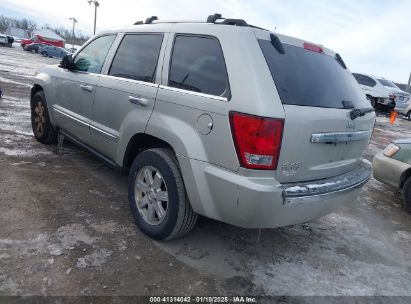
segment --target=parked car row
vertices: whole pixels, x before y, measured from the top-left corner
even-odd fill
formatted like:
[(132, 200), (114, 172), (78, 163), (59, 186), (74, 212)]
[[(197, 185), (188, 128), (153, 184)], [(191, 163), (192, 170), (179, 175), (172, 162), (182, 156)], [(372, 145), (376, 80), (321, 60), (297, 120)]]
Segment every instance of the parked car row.
[(411, 101), (410, 94), (401, 90), (397, 85), (391, 81), (381, 77), (377, 77), (365, 74), (353, 73), (353, 75), (357, 81), (364, 92), (367, 98), (375, 109), (380, 110), (390, 111), (395, 109), (400, 113), (405, 115), (409, 119), (411, 119)]
[(28, 44), (24, 45), (23, 49), (30, 52), (34, 53), (38, 53), (45, 57), (52, 57), (63, 58), (65, 55), (70, 53), (69, 51), (63, 48), (40, 43), (30, 43), (32, 44)]

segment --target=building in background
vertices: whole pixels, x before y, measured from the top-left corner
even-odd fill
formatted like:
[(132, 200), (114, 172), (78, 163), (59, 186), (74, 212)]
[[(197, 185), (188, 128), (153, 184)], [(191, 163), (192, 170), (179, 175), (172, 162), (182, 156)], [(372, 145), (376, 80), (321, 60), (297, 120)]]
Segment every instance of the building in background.
[(23, 29), (18, 28), (9, 26), (10, 27), (7, 27), (5, 34), (11, 36), (23, 39), (26, 39), (30, 37), (28, 31)]
[(32, 39), (26, 39), (21, 42), (22, 47), (23, 47), (27, 44), (33, 43), (34, 42), (61, 47), (64, 48), (65, 44), (65, 39), (60, 36), (51, 30), (49, 29), (42, 29), (33, 31), (31, 38)]

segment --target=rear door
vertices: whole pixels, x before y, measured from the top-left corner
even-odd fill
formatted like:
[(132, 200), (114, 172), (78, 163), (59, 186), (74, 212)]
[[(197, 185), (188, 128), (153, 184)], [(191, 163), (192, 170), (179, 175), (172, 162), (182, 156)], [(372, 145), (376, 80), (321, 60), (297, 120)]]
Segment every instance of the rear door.
[(339, 56), (321, 47), (299, 41), (286, 40), (289, 44), (283, 43), (284, 54), (279, 53), (270, 40), (259, 39), (259, 43), (266, 60), (285, 111), (285, 120), (281, 151), (276, 176), (280, 182), (293, 182), (313, 180), (332, 177), (345, 173), (355, 168), (361, 160), (363, 152), (368, 144), (376, 115), (372, 112), (351, 121), (350, 112), (355, 108), (370, 108), (370, 105), (351, 73), (347, 69)]
[(130, 33), (125, 34), (115, 54), (107, 75), (102, 76), (99, 82), (93, 106), (93, 121), (91, 126), (92, 146), (110, 159), (115, 159), (119, 137), (131, 135), (126, 133), (130, 130), (135, 133), (143, 133), (149, 118), (154, 108), (154, 104), (159, 84), (155, 84), (155, 76), (164, 34), (156, 33)]

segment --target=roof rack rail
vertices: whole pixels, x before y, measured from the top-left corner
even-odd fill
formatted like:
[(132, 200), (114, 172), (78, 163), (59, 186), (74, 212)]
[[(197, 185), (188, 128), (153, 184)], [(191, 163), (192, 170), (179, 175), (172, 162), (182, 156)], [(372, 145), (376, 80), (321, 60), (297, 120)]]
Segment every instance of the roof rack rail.
[(151, 23), (155, 20), (158, 20), (158, 17), (156, 16), (152, 16), (150, 17), (145, 20), (145, 24), (153, 24)]
[(148, 18), (145, 21), (145, 22), (141, 20), (142, 21), (138, 21), (133, 24), (135, 25), (150, 24), (154, 23), (152, 22), (159, 19), (158, 18), (157, 16), (152, 16)]
[(209, 15), (207, 19), (207, 23), (215, 23), (215, 21), (219, 19), (223, 19), (222, 15), (218, 13), (213, 14), (215, 15)]
[[(245, 20), (241, 19), (229, 19), (222, 17), (222, 15), (218, 13), (213, 14), (215, 15), (209, 15), (207, 19), (207, 23), (222, 24), (226, 25), (245, 26), (249, 26)], [(218, 20), (222, 20), (223, 21), (218, 21)]]

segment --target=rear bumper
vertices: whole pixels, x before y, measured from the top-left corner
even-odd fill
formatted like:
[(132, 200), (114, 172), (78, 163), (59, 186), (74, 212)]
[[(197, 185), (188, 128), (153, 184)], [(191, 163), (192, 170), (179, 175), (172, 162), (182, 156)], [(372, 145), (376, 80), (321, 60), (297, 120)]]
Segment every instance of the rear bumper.
[(330, 213), (342, 205), (354, 202), (361, 188), (368, 180), (372, 173), (372, 165), (364, 159), (357, 168), (343, 175), (327, 179), (313, 181), (309, 183), (289, 184), (281, 184), (268, 174), (264, 176), (254, 176), (249, 172), (244, 173), (234, 172), (202, 162), (184, 159), (182, 164), (182, 160), (179, 156), (180, 165), (182, 169), (188, 195), (195, 211), (205, 216), (238, 226), (246, 228), (274, 228), (309, 221)]
[(407, 114), (411, 109), (411, 104), (409, 103), (402, 103), (398, 102), (397, 101), (395, 110), (400, 113), (403, 114)]

